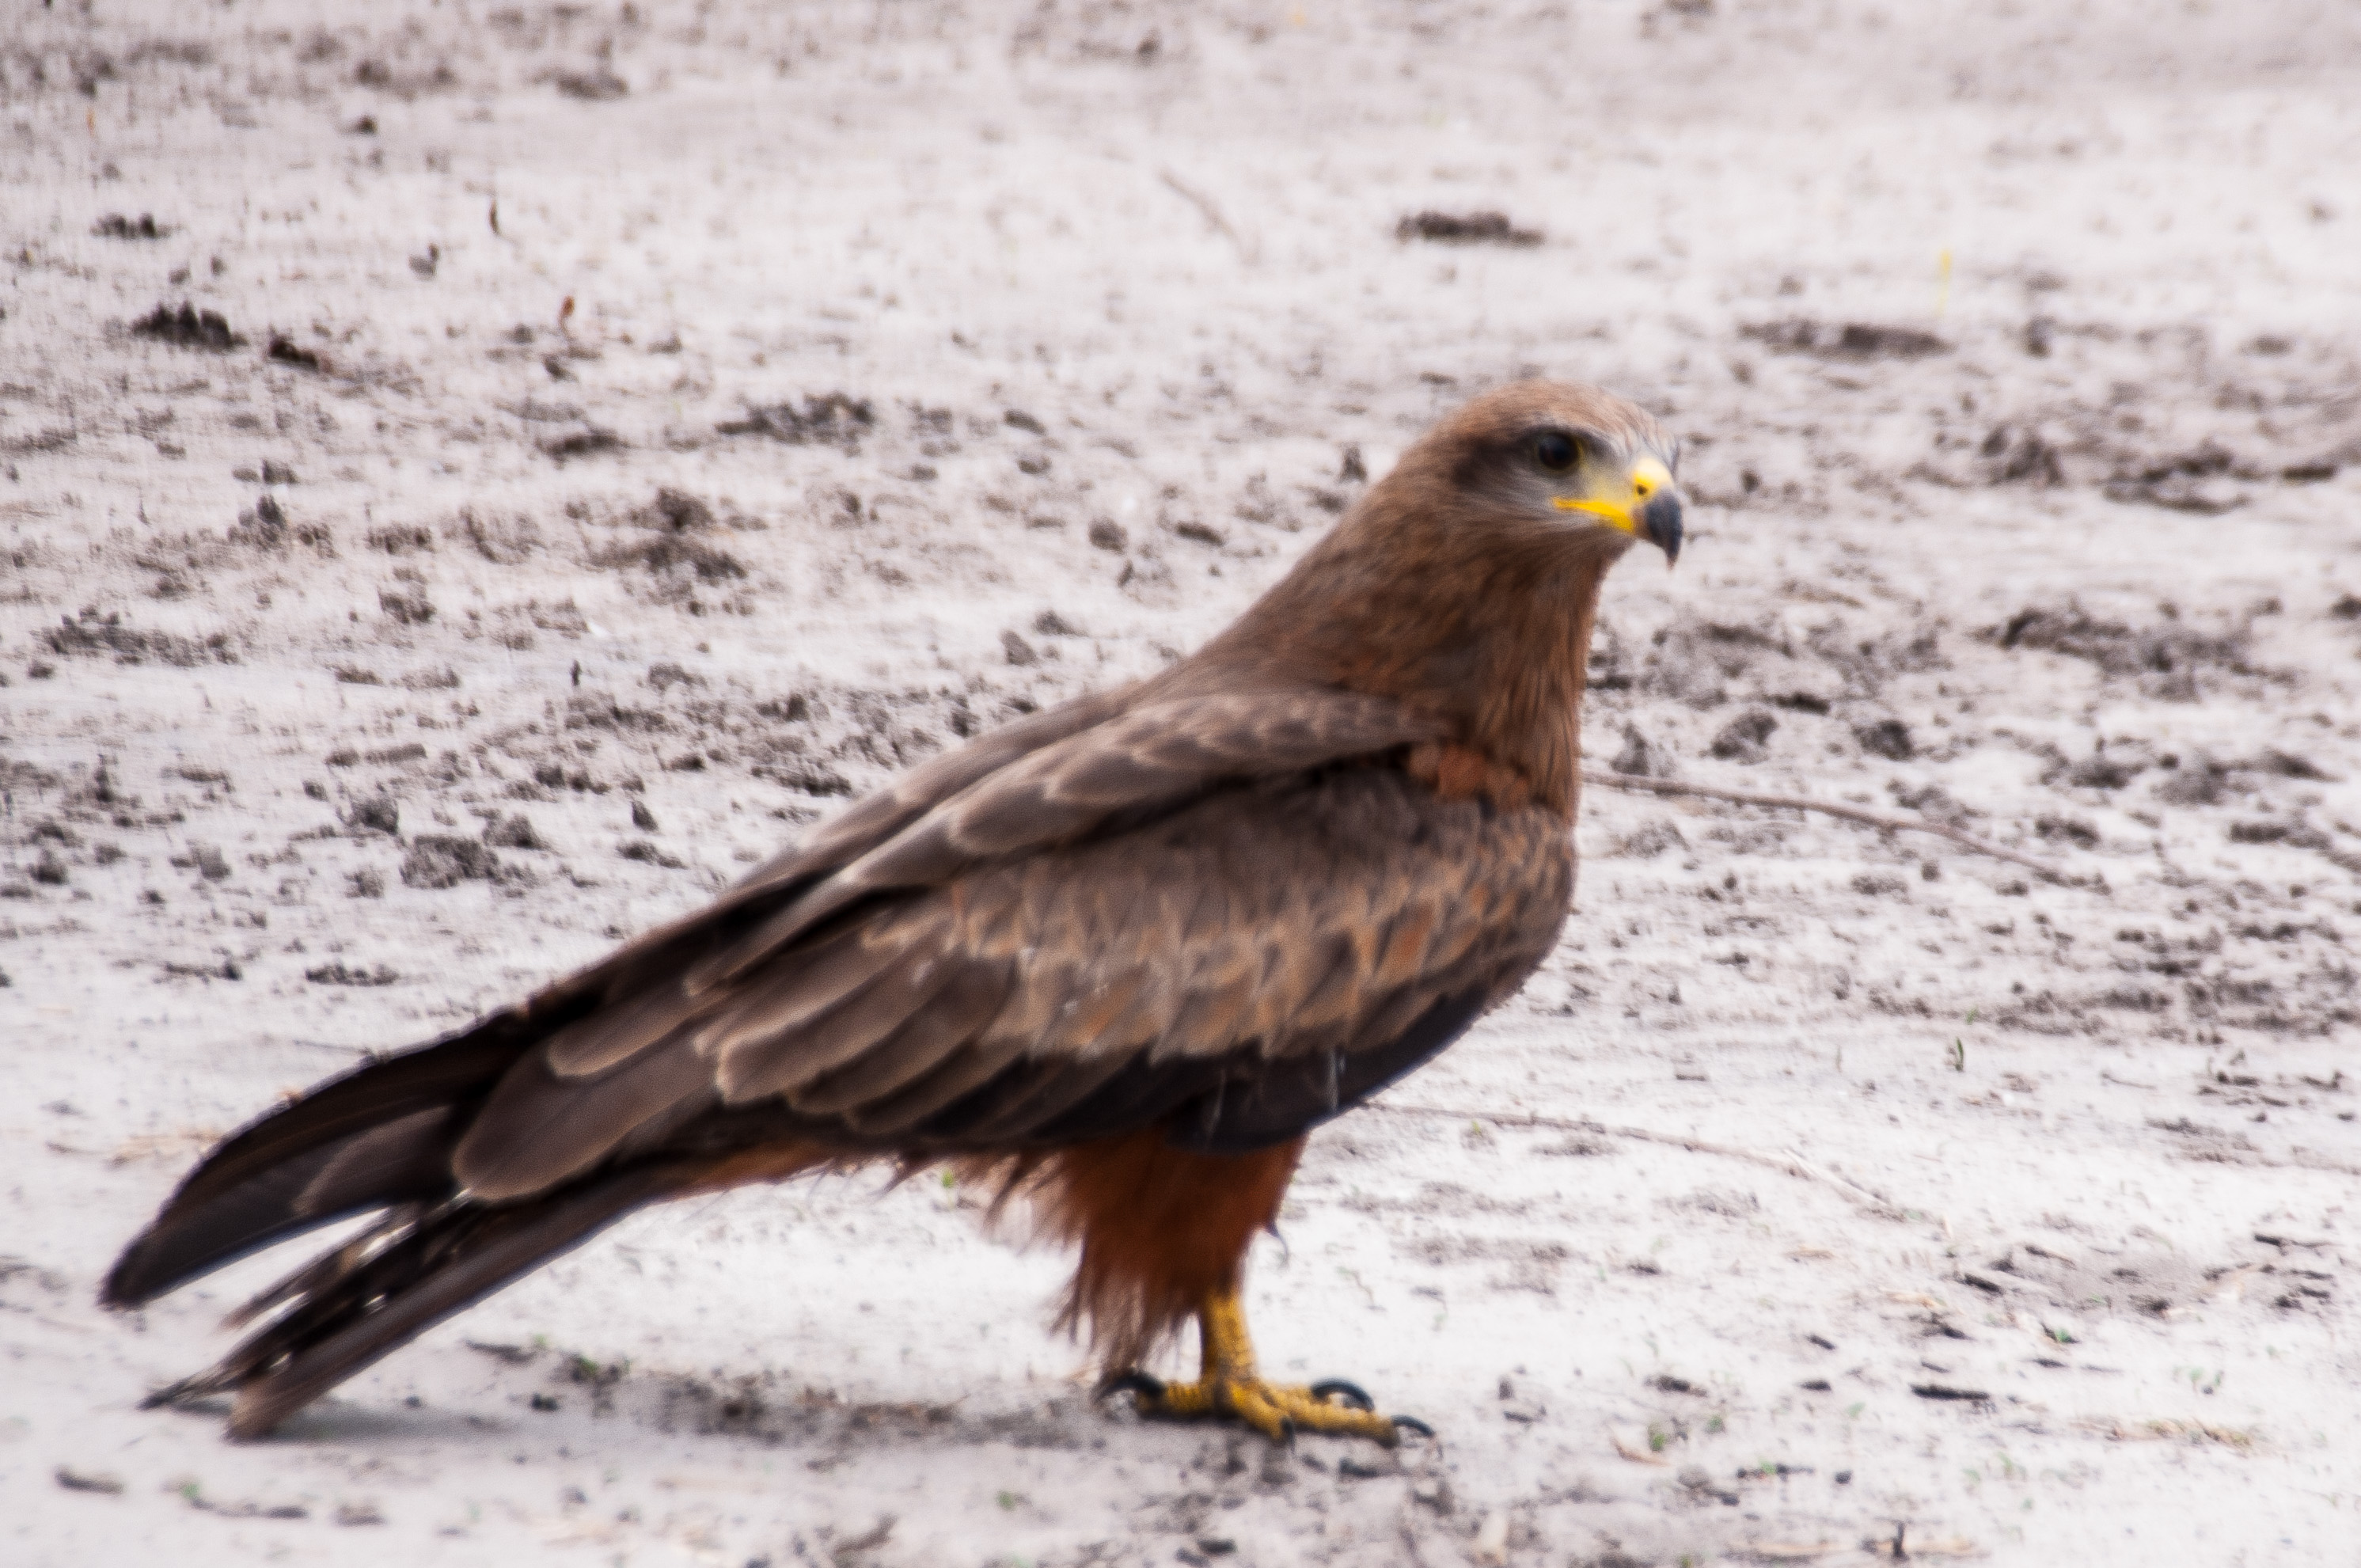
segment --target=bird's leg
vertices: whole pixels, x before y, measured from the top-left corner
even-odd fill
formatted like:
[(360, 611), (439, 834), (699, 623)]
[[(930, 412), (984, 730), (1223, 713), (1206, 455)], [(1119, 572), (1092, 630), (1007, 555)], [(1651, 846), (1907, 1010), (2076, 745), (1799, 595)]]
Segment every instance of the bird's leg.
[(1307, 1387), (1273, 1385), (1259, 1376), (1239, 1295), (1235, 1288), (1210, 1293), (1198, 1310), (1202, 1351), (1200, 1377), (1190, 1383), (1165, 1384), (1135, 1370), (1110, 1376), (1102, 1391), (1129, 1390), (1141, 1415), (1177, 1420), (1235, 1417), (1275, 1441), (1284, 1442), (1298, 1431), (1367, 1437), (1391, 1447), (1403, 1429), (1432, 1435), (1422, 1421), (1378, 1414), (1364, 1392), (1349, 1383), (1331, 1381)]

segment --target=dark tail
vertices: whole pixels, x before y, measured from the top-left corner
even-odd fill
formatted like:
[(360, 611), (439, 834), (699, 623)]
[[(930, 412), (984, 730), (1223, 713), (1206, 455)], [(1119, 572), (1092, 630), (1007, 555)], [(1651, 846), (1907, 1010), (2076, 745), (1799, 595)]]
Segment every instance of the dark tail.
[[(232, 1433), (255, 1437), (335, 1383), (642, 1203), (705, 1182), (773, 1179), (825, 1160), (826, 1151), (783, 1150), (754, 1135), (752, 1164), (741, 1158), (747, 1138), (670, 1151), (642, 1146), (625, 1162), (551, 1174), (549, 1189), (487, 1203), (461, 1192), (454, 1155), (510, 1073), (552, 1035), (619, 1003), (630, 1027), (651, 1028), (646, 1001), (688, 1014), (677, 977), (697, 957), (800, 894), (815, 872), (737, 891), (702, 911), (645, 935), (596, 965), (433, 1045), (368, 1062), (250, 1124), (211, 1152), (115, 1262), (100, 1292), (104, 1305), (137, 1307), (243, 1255), (346, 1217), (382, 1211), (379, 1223), (351, 1242), (323, 1255), (251, 1303), (236, 1321), (269, 1320), (215, 1367), (157, 1396), (158, 1401), (236, 1389)], [(592, 1084), (609, 1098), (642, 1086), (636, 1080)]]
[(256, 1438), (345, 1378), (530, 1269), (590, 1238), (610, 1222), (676, 1184), (680, 1173), (657, 1164), (596, 1176), (541, 1198), (493, 1207), (454, 1197), (432, 1206), (411, 1204), (392, 1211), (380, 1223), (283, 1280), (242, 1310), (240, 1321), (284, 1309), (210, 1370), (151, 1396), (151, 1406), (233, 1389), (236, 1396), (229, 1424), (233, 1437)]
[(599, 1174), (525, 1201), (489, 1207), (458, 1196), (450, 1156), (499, 1080), (550, 1024), (511, 1010), (436, 1045), (364, 1065), (252, 1124), (214, 1149), (116, 1261), (101, 1291), (105, 1305), (136, 1307), (245, 1255), (357, 1212), (389, 1210), (379, 1224), (282, 1281), (239, 1313), (238, 1321), (277, 1313), (214, 1368), (155, 1396), (154, 1403), (236, 1389), (232, 1434), (257, 1437), (334, 1384), (658, 1193), (676, 1174), (662, 1165)]
[(113, 1307), (138, 1306), (239, 1256), (349, 1215), (398, 1203), (432, 1203), (452, 1195), (450, 1152), (500, 1076), (544, 1029), (511, 1010), (435, 1045), (363, 1065), (253, 1123), (221, 1144), (200, 1164), (147, 1228), (124, 1250), (102, 1288), (101, 1300)]

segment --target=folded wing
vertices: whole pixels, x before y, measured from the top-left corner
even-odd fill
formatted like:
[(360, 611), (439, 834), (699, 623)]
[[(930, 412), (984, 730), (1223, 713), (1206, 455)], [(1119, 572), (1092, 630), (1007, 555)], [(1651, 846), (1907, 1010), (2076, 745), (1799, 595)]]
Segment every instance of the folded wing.
[(1555, 816), (1441, 800), (1389, 762), (1434, 732), (1398, 706), (1345, 693), (1231, 696), (1138, 708), (1027, 755), (947, 798), (675, 972), (562, 1026), (506, 1075), (456, 1150), (455, 1171), (473, 1197), (496, 1201), (540, 1191), (609, 1160), (818, 1139), (852, 1151), (974, 1151), (1064, 1144), (1176, 1117), (1173, 1136), (1209, 1148), (1253, 1146), (1295, 1135), (1422, 1061), (1520, 981), (1553, 942), (1570, 894), (1570, 853)]

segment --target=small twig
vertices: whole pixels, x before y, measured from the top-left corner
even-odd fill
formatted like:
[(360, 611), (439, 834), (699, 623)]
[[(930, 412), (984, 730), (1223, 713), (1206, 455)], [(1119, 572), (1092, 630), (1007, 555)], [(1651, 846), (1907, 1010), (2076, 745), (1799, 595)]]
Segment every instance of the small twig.
[(1226, 219), (1219, 207), (1211, 198), (1183, 181), (1168, 168), (1158, 172), (1160, 181), (1196, 208), (1209, 225), (1230, 240), (1238, 249), (1243, 259), (1251, 266), (1259, 260), (1259, 248), (1241, 236)]
[(1459, 1122), (1486, 1122), (1504, 1127), (1532, 1127), (1648, 1142), (1762, 1165), (1797, 1178), (1829, 1185), (1880, 1216), (1897, 1220), (1908, 1218), (1905, 1211), (1889, 1197), (1810, 1162), (1792, 1149), (1775, 1155), (1640, 1128), (1609, 1124), (1588, 1119), (1560, 1118), (1524, 1113), (1501, 1113), (1378, 1102), (1363, 1108), (1398, 1114)]
[(1404, 1548), (1406, 1558), (1412, 1564), (1412, 1568), (1428, 1568), (1407, 1510), (1405, 1510), (1399, 1521), (1399, 1537)]
[(2071, 878), (2045, 861), (1987, 840), (1949, 825), (1918, 817), (1899, 816), (1802, 796), (1766, 794), (1607, 771), (1586, 775), (1587, 781), (1616, 788), (1671, 795), (1686, 795), (1761, 806), (1817, 812), (1887, 830), (1922, 832), (1944, 838), (1970, 850), (2018, 864), (2059, 885), (2076, 885)]

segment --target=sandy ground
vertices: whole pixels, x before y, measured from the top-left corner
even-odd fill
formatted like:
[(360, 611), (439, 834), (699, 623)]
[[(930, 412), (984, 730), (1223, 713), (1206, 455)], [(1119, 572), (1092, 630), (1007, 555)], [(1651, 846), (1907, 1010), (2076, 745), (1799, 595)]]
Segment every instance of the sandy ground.
[[(14, 1080), (0, 1119), (0, 1559), (216, 1563), (1609, 1564), (1973, 1557), (2012, 1563), (2361, 1563), (2361, 1368), (2353, 1343), (2361, 831), (2361, 13), (2348, 5), (1313, 4), (385, 5), (322, 30), (310, 5), (18, 5), (0, 24), (0, 1017)], [(261, 1445), (138, 1399), (219, 1352), (218, 1316), (288, 1260), (264, 1257), (122, 1319), (93, 1304), (102, 1268), (211, 1138), (366, 1050), (427, 1038), (680, 910), (897, 766), (1036, 705), (1155, 668), (1234, 615), (1442, 408), (1531, 370), (1598, 380), (1656, 408), (1685, 438), (1695, 543), (1675, 574), (1635, 556), (1611, 582), (1587, 724), (1594, 764), (1927, 815), (2037, 855), (2067, 879), (1820, 817), (1591, 789), (1579, 913), (1543, 974), (1436, 1066), (1319, 1137), (1252, 1289), (1267, 1361), (1357, 1379), (1442, 1435), (1394, 1453), (1312, 1441), (1293, 1451), (1091, 1408), (1078, 1353), (1044, 1326), (1061, 1260), (986, 1234), (958, 1189), (843, 1180), (646, 1213), (396, 1355)], [(1502, 213), (1532, 244), (1398, 238), (1422, 210)]]

